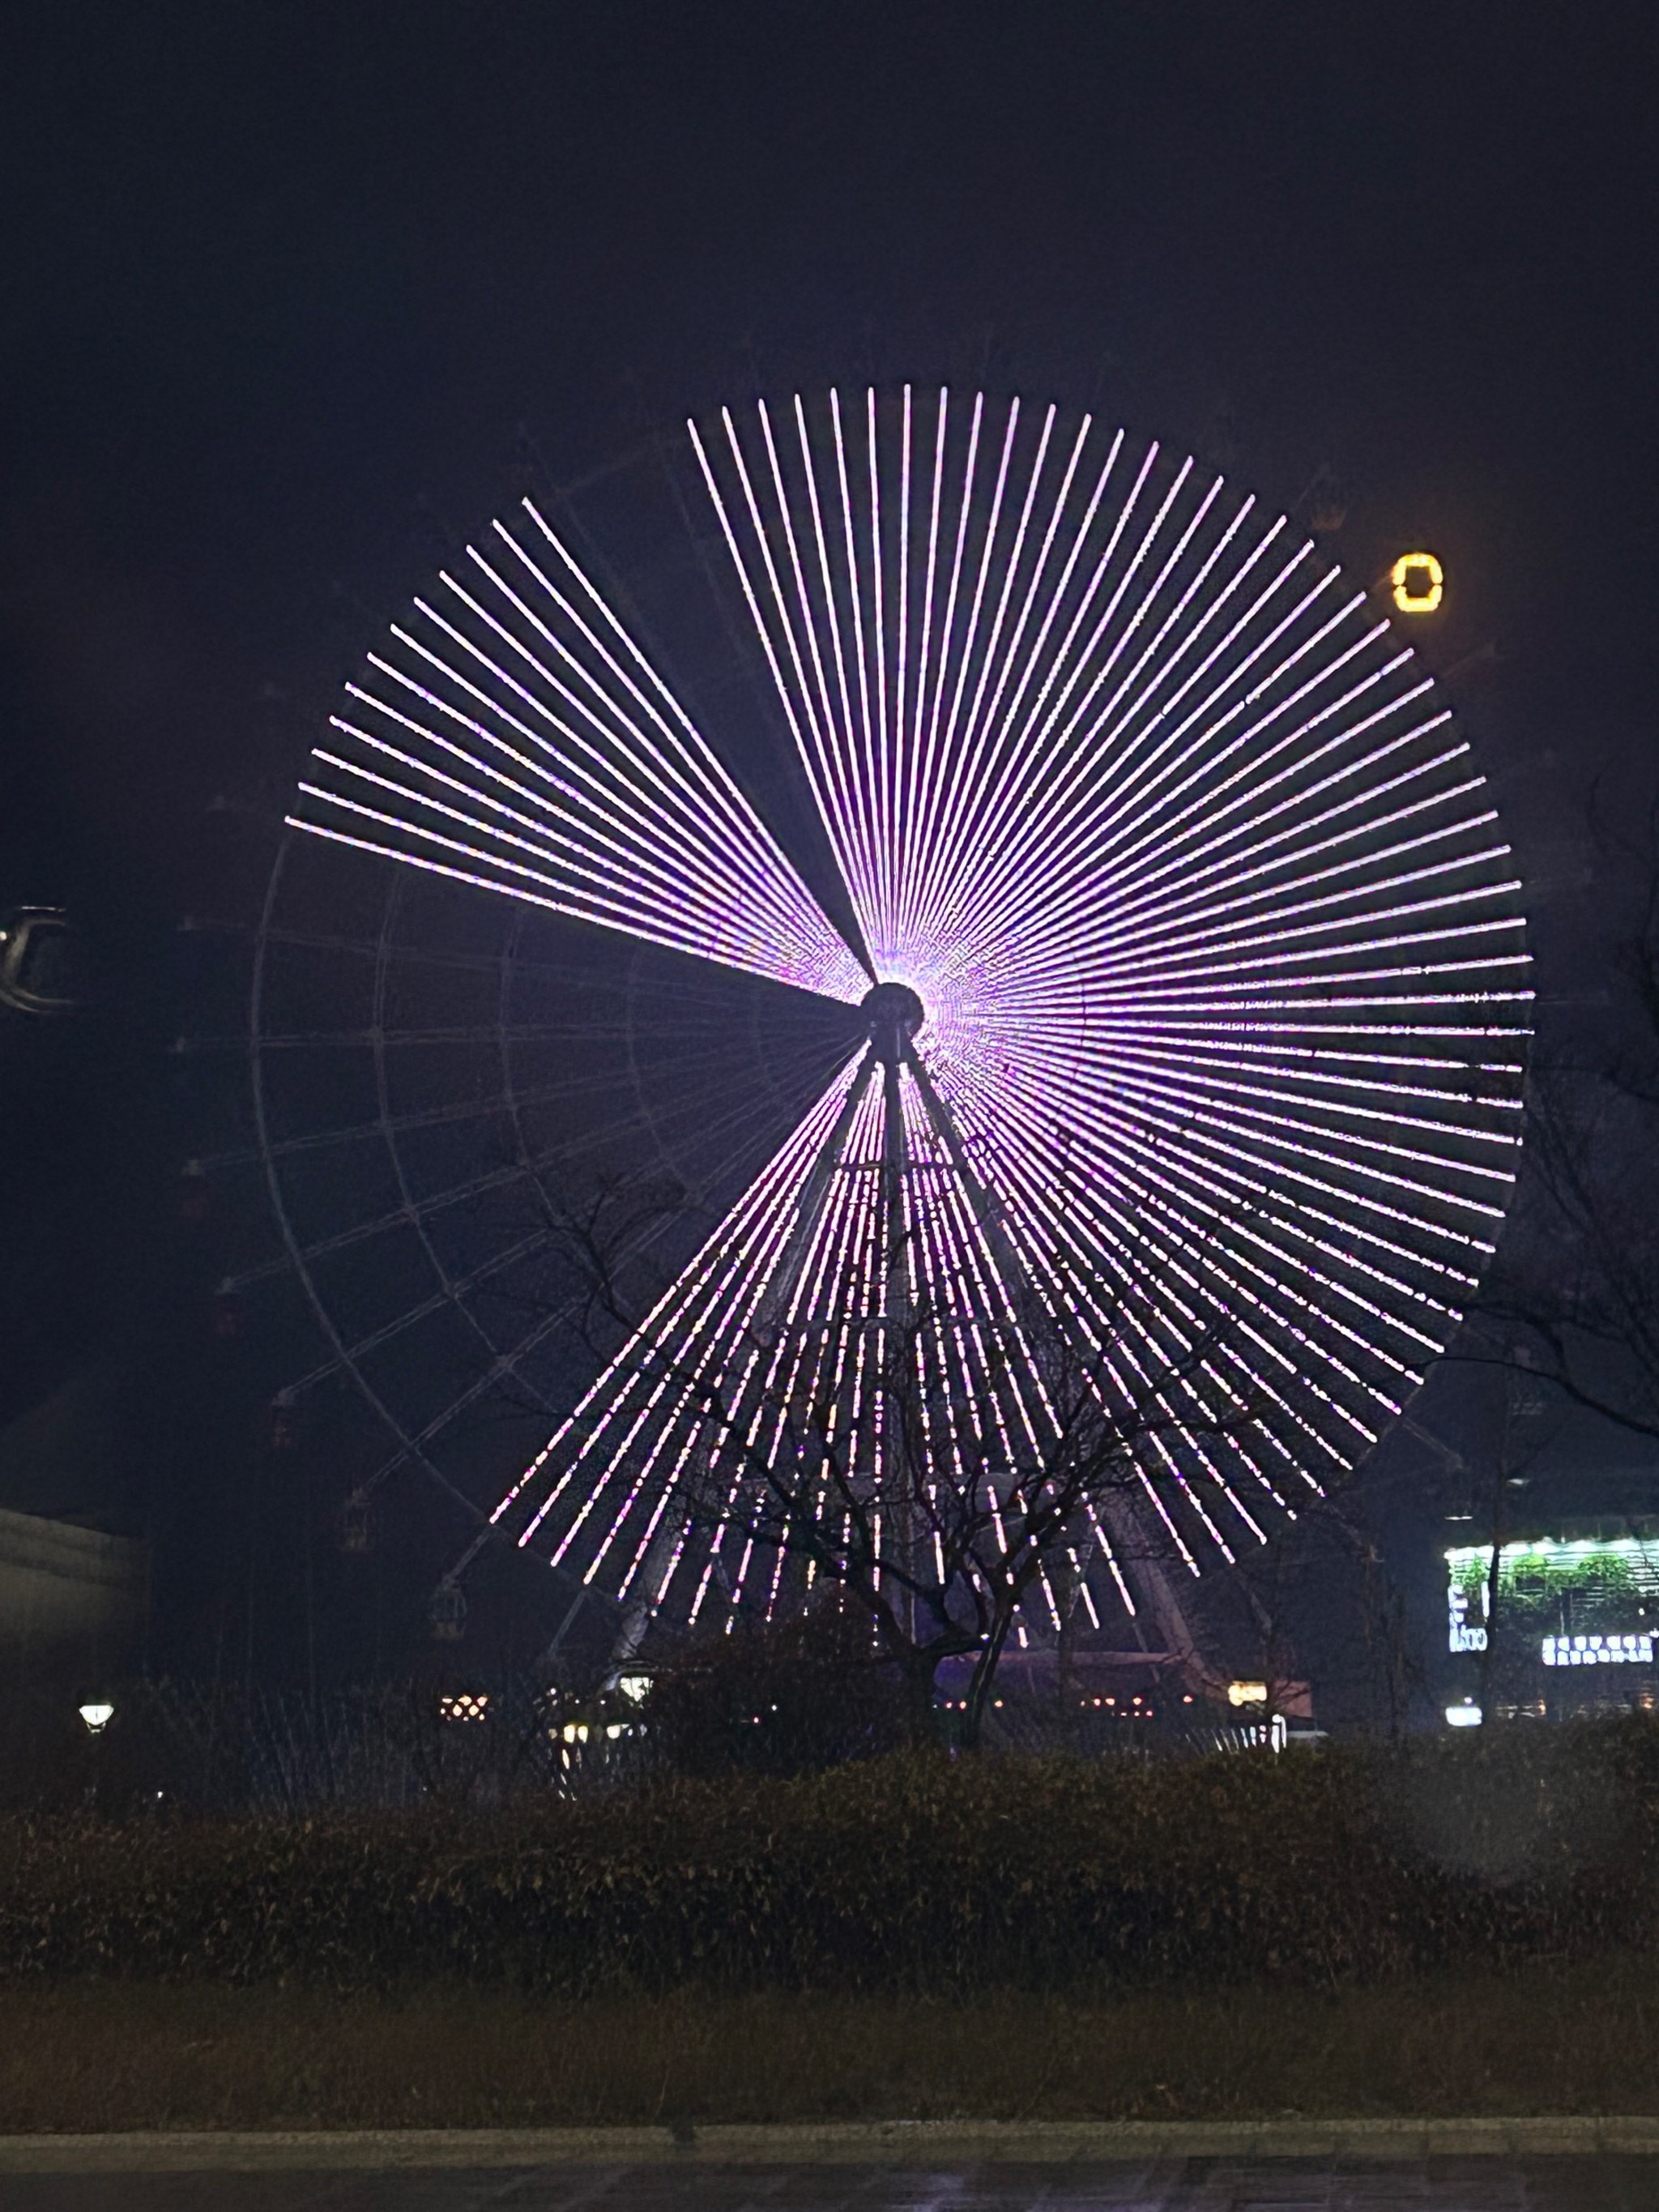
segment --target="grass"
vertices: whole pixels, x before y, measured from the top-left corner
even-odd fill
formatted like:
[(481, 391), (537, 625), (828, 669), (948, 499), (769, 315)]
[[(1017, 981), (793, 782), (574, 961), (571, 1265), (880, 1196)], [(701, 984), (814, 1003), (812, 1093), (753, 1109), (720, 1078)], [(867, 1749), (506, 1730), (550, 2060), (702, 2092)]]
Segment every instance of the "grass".
[(423, 1989), (396, 2000), (303, 1989), (87, 1981), (0, 1987), (0, 2131), (322, 2126), (538, 2125), (913, 2118), (1144, 2118), (1659, 2112), (1659, 1999), (1646, 1961), (1616, 1958), (1595, 1965), (1403, 1982), (1317, 1993), (1277, 1987), (1126, 1996), (1097, 2006), (1013, 1995), (953, 2005), (908, 2000), (701, 1996), (546, 2002), (477, 1986)]

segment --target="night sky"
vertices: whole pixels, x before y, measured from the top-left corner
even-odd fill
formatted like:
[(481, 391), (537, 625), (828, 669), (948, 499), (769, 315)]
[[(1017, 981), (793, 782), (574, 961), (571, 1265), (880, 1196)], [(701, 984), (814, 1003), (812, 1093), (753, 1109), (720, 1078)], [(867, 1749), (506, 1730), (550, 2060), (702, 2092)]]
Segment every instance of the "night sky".
[(1627, 823), (1653, 800), (1656, 29), (1648, 8), (1220, 4), (619, 4), (269, 6), (76, 6), (13, 20), (0, 57), (0, 903), (66, 902), (88, 926), (104, 967), (104, 1010), (70, 1036), (0, 1027), (1, 1425), (143, 1340), (151, 1382), (109, 1413), (112, 1461), (156, 1459), (156, 1431), (189, 1437), (192, 1462), (235, 1458), (241, 1416), (200, 1321), (216, 1260), (173, 1202), (185, 1136), (163, 1043), (197, 1020), (173, 925), (236, 905), (216, 800), (276, 811), (342, 677), (456, 542), (515, 496), (526, 442), (562, 482), (719, 403), (811, 384), (945, 380), (1089, 407), (1208, 459), (1285, 507), (1325, 471), (1349, 510), (1329, 550), (1365, 583), (1408, 544), (1431, 544), (1448, 566), (1449, 614), (1422, 649), (1449, 683), (1531, 877), (1543, 988), (1567, 1004), (1594, 990), (1618, 915), (1610, 877), (1589, 880), (1589, 805)]

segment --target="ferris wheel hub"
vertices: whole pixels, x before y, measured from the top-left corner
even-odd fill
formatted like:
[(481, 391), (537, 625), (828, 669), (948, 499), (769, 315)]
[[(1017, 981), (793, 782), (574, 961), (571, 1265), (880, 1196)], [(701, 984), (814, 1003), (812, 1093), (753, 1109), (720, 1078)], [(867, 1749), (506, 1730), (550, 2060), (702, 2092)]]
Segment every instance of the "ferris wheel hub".
[(909, 1041), (926, 1022), (926, 1011), (921, 998), (911, 987), (892, 980), (876, 984), (860, 1002), (869, 1036), (878, 1060), (884, 1065), (897, 1066)]

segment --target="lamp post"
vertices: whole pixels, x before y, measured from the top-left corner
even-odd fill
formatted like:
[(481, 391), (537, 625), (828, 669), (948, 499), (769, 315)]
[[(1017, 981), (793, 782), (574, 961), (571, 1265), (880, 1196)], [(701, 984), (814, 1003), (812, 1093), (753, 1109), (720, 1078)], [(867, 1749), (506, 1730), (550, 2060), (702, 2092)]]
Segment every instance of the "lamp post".
[(99, 1753), (95, 1747), (113, 1715), (115, 1708), (112, 1703), (102, 1701), (88, 1701), (78, 1706), (79, 1714), (94, 1743), (91, 1768), (85, 1796), (85, 1808), (89, 1812), (96, 1812), (100, 1775)]

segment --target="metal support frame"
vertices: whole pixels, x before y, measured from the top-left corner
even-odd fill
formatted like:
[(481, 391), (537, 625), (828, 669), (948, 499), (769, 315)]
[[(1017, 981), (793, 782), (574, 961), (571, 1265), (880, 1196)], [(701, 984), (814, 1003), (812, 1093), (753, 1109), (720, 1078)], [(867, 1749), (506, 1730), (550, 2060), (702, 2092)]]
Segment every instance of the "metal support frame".
[[(925, 1118), (957, 1178), (1011, 1310), (1017, 1310), (1029, 1282), (998, 1201), (970, 1161), (953, 1111), (940, 1094), (913, 1040), (926, 1017), (921, 1001), (906, 985), (876, 985), (864, 1002), (869, 1041), (836, 1117), (800, 1187), (793, 1224), (758, 1310), (757, 1322), (769, 1339), (783, 1328), (838, 1176), (847, 1169), (847, 1150), (857, 1117), (879, 1073), (884, 1125), (879, 1158), (884, 1334), (887, 1345), (884, 1425), (894, 1425), (891, 1449), (902, 1450), (902, 1409), (895, 1368), (895, 1335), (908, 1332), (915, 1316), (910, 1289), (910, 1239), (915, 1225), (909, 1194), (915, 1169), (908, 1139), (902, 1085), (908, 1073)], [(1130, 1501), (1108, 1495), (1097, 1505), (1104, 1533), (1136, 1583), (1170, 1656), (1189, 1678), (1212, 1692), (1222, 1680), (1204, 1660), (1170, 1579), (1147, 1552)], [(643, 1643), (653, 1610), (649, 1590), (679, 1532), (679, 1519), (666, 1515), (640, 1576), (641, 1595), (623, 1608), (605, 1677), (612, 1680)], [(901, 1485), (894, 1485), (895, 1541), (906, 1557), (918, 1535)], [(480, 1531), (446, 1581), (457, 1581), (494, 1531)], [(991, 1328), (1000, 1323), (997, 1313), (983, 1310), (977, 1317)], [(553, 1657), (569, 1624), (568, 1619), (546, 1656)]]

